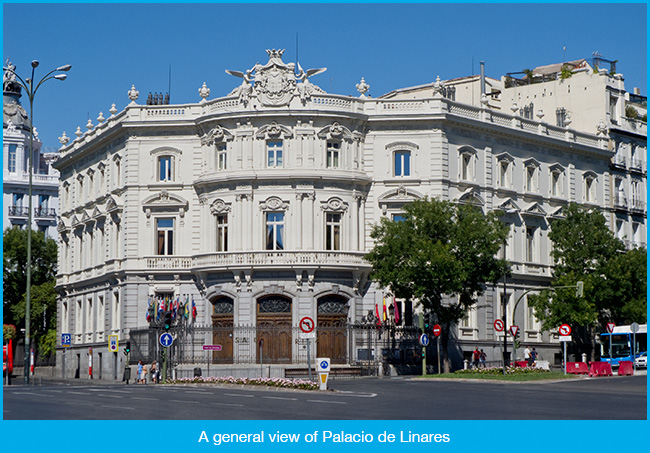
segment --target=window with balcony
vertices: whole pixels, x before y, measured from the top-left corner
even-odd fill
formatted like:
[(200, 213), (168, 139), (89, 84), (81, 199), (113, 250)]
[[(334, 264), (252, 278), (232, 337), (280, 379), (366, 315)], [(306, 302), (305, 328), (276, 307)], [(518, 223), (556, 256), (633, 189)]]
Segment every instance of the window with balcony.
[(174, 157), (169, 155), (158, 156), (158, 181), (173, 181), (174, 173)]
[(325, 250), (341, 250), (341, 217), (342, 217), (340, 213), (331, 213), (327, 212), (326, 215), (326, 237)]
[(327, 168), (340, 168), (340, 161), (341, 141), (327, 141), (326, 160), (326, 164)]
[(216, 250), (218, 252), (223, 252), (228, 251), (228, 215), (226, 214), (216, 215), (217, 227)]
[(8, 148), (8, 169), (9, 173), (16, 173), (17, 148), (17, 144), (10, 144)]
[(156, 239), (157, 255), (174, 255), (174, 218), (160, 218), (156, 220)]
[(222, 171), (227, 169), (227, 146), (224, 142), (216, 145), (216, 165), (218, 171)]
[(268, 140), (267, 143), (267, 168), (279, 168), (283, 167), (283, 140)]
[(285, 243), (284, 226), (284, 212), (266, 212), (266, 250), (284, 250)]
[(400, 150), (394, 152), (394, 176), (399, 176), (403, 177), (410, 176), (410, 166), (411, 152), (407, 150)]

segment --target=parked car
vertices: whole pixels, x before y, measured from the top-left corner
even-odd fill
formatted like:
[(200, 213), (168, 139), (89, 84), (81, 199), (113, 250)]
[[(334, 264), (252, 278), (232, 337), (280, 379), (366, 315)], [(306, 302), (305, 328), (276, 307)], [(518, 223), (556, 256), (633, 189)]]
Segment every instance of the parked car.
[(647, 368), (647, 352), (645, 352), (635, 359), (635, 364), (637, 368)]

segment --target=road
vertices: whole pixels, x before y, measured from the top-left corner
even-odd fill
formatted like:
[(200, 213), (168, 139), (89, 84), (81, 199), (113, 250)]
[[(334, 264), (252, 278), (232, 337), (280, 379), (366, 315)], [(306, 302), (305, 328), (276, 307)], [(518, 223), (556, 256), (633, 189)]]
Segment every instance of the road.
[(506, 383), (473, 381), (427, 380), (409, 378), (363, 379), (331, 382), (331, 392), (274, 390), (256, 387), (153, 385), (96, 384), (71, 381), (33, 386), (16, 386), (4, 387), (3, 419), (8, 420), (221, 420), (303, 420), (311, 419), (334, 420), (492, 420), (503, 419), (548, 420), (647, 419), (647, 376), (633, 376), (530, 383)]

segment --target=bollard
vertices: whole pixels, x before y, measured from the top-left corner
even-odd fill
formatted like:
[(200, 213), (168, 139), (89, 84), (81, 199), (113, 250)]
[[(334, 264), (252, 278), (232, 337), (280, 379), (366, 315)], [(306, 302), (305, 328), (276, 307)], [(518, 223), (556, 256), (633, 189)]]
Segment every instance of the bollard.
[(586, 353), (582, 353), (582, 361), (583, 363), (587, 363), (587, 355)]
[(467, 359), (463, 361), (464, 367), (463, 369), (466, 370), (469, 368), (469, 362)]

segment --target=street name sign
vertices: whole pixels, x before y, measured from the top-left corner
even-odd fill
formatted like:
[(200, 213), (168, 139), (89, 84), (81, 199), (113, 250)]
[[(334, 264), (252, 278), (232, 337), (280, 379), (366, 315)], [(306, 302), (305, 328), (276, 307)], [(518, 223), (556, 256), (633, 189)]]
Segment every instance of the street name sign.
[(572, 339), (571, 335), (563, 335), (565, 336), (560, 336), (559, 341), (564, 342), (568, 342), (572, 341)]
[(301, 332), (303, 331), (299, 332), (299, 339), (315, 339), (316, 337), (316, 333), (315, 331), (307, 332)]
[(222, 350), (222, 346), (220, 345), (203, 345), (203, 350), (221, 351)]

